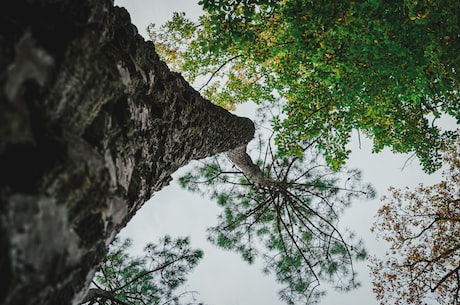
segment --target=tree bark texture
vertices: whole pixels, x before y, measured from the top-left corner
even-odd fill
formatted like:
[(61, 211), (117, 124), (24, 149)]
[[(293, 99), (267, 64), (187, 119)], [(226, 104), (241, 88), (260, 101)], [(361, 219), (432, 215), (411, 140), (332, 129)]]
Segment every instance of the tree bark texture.
[(132, 24), (126, 9), (114, 7), (111, 0), (17, 0), (0, 3), (0, 273), (3, 281), (0, 287), (0, 305), (78, 304), (85, 295), (90, 280), (113, 238), (152, 194), (168, 184), (174, 171), (190, 161), (226, 151), (245, 144), (253, 138), (254, 128), (251, 120), (237, 117), (203, 99), (180, 75), (171, 72), (159, 59), (151, 42), (145, 42)]
[(254, 181), (254, 183), (260, 186), (269, 186), (274, 182), (270, 178), (266, 176), (257, 164), (255, 164), (250, 156), (247, 152), (247, 145), (243, 145), (228, 151), (227, 154), (228, 158), (240, 169), (243, 174), (249, 178)]

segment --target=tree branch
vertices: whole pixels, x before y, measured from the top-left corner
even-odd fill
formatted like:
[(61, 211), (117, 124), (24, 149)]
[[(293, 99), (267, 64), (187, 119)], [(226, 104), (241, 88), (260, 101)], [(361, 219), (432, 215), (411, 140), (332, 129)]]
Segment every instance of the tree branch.
[(179, 261), (187, 258), (191, 256), (189, 255), (185, 255), (181, 256), (176, 259), (162, 265), (154, 269), (142, 272), (132, 279), (123, 285), (112, 290), (114, 292), (118, 291), (123, 289), (129, 285), (134, 283), (144, 277), (150, 274), (163, 270), (169, 266)]
[(131, 305), (127, 303), (116, 298), (115, 293), (113, 292), (97, 288), (92, 288), (88, 290), (88, 292), (83, 300), (82, 300), (80, 304), (82, 304), (93, 301), (98, 298), (102, 298), (113, 302), (122, 305)]
[(240, 54), (235, 56), (234, 56), (226, 61), (217, 68), (212, 74), (205, 84), (204, 84), (197, 90), (200, 91), (209, 84), (213, 77), (226, 65), (237, 58), (244, 56)]
[(431, 287), (431, 292), (433, 292), (437, 289), (451, 276), (455, 273), (459, 272), (460, 270), (460, 266), (459, 264), (456, 268), (451, 270), (451, 271), (444, 275), (444, 276), (432, 289)]

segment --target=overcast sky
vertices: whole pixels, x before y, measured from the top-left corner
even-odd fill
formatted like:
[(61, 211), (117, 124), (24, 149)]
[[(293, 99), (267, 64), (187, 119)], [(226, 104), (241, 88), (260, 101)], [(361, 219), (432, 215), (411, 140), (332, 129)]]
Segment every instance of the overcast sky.
[[(277, 296), (278, 286), (273, 277), (262, 275), (260, 264), (249, 265), (241, 260), (238, 254), (217, 249), (206, 241), (206, 229), (216, 223), (216, 216), (219, 210), (216, 204), (197, 195), (184, 191), (174, 181), (149, 200), (121, 233), (121, 237), (129, 237), (133, 239), (133, 253), (140, 253), (146, 243), (153, 242), (165, 234), (173, 236), (191, 236), (192, 247), (204, 249), (205, 254), (203, 260), (189, 277), (187, 289), (199, 291), (199, 300), (211, 305), (282, 305)], [(365, 241), (370, 254), (384, 254), (386, 246), (382, 241), (377, 242), (369, 230), (380, 203), (379, 198), (386, 193), (389, 186), (403, 187), (407, 186), (412, 188), (421, 183), (432, 184), (440, 181), (440, 173), (429, 176), (421, 172), (417, 159), (401, 170), (408, 156), (392, 154), (387, 150), (379, 154), (371, 154), (371, 143), (361, 136), (361, 148), (355, 134), (349, 147), (353, 152), (347, 164), (351, 168), (360, 168), (363, 173), (363, 181), (372, 183), (379, 193), (374, 201), (355, 202), (342, 219), (341, 226), (349, 228), (359, 234)], [(183, 11), (194, 20), (200, 15), (200, 8), (195, 0), (116, 0), (115, 4), (126, 8), (130, 13), (132, 22), (137, 26), (139, 33), (146, 37), (146, 26), (152, 22), (159, 25), (169, 19), (174, 11)], [(373, 294), (366, 263), (358, 265), (359, 278), (363, 284), (361, 288), (345, 294), (330, 291), (320, 304), (325, 305), (354, 305), (358, 304), (379, 305)], [(240, 108), (239, 115), (250, 116), (250, 106)], [(453, 128), (455, 121), (445, 121), (446, 126)], [(177, 178), (184, 169), (180, 169), (173, 177)]]

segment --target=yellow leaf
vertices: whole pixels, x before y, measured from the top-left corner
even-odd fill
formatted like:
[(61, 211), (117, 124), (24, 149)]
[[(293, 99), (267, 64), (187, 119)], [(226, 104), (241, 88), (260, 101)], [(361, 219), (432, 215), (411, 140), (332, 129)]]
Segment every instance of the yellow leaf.
[(417, 15), (418, 18), (426, 18), (427, 16), (430, 12), (430, 10), (428, 10), (424, 12), (419, 12)]

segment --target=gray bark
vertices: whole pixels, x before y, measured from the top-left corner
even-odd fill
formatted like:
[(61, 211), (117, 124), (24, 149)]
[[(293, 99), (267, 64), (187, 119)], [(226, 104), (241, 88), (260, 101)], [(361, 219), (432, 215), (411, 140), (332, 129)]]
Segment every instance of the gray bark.
[(258, 186), (270, 186), (275, 184), (276, 182), (271, 179), (265, 175), (258, 165), (254, 164), (251, 158), (247, 152), (247, 145), (243, 145), (228, 151), (227, 154), (228, 158), (240, 169), (243, 174), (249, 178)]
[(78, 304), (86, 294), (88, 285), (111, 240), (149, 198), (169, 182), (174, 171), (191, 160), (205, 157), (243, 145), (252, 139), (255, 128), (250, 120), (237, 117), (205, 100), (177, 74), (171, 72), (155, 53), (153, 44), (144, 41), (130, 21), (128, 13), (124, 9), (114, 7), (111, 0), (17, 0), (0, 3), (0, 272), (3, 282), (0, 286), (0, 305)]

